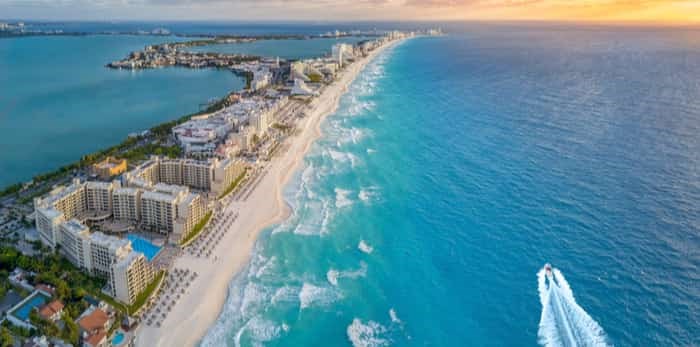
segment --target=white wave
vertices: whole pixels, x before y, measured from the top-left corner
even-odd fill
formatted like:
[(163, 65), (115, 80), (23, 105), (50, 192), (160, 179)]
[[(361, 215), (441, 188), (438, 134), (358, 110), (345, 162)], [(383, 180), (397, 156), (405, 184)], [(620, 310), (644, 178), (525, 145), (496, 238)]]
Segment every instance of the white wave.
[(377, 150), (372, 148), (369, 148), (366, 150), (367, 154), (373, 154), (377, 152)]
[(259, 278), (265, 274), (273, 268), (276, 262), (276, 258), (277, 257), (273, 256), (259, 268), (255, 274), (255, 278)]
[(330, 269), (327, 273), (327, 278), (328, 282), (332, 284), (333, 286), (337, 286), (338, 283), (339, 271), (332, 269)]
[(256, 316), (251, 319), (242, 327), (238, 330), (235, 336), (235, 344), (237, 347), (242, 345), (241, 342), (244, 335), (250, 339), (251, 346), (263, 346), (263, 342), (269, 342), (281, 336), (282, 326), (276, 325), (273, 321), (267, 320), (259, 316)]
[(353, 202), (349, 197), (350, 193), (352, 193), (352, 191), (339, 188), (335, 188), (334, 191), (336, 195), (336, 200), (335, 204), (336, 208), (341, 208), (349, 206), (353, 204)]
[(356, 270), (344, 271), (339, 271), (334, 269), (330, 269), (327, 273), (327, 278), (328, 282), (334, 286), (338, 286), (338, 278), (347, 278), (354, 279), (360, 277), (365, 277), (367, 270), (367, 264), (364, 262), (360, 262), (360, 268)]
[(376, 200), (379, 195), (379, 188), (375, 186), (371, 186), (371, 187), (362, 188), (358, 194), (358, 198), (362, 201), (366, 203), (368, 203), (374, 200)]
[(393, 307), (389, 311), (389, 315), (393, 323), (401, 323), (401, 321), (398, 317)]
[(304, 207), (304, 211), (295, 211), (293, 217), (289, 219), (288, 223), (293, 229), (293, 234), (308, 236), (320, 236), (328, 233), (328, 225), (332, 216), (330, 206), (331, 202), (328, 198), (322, 201), (307, 201)]
[(608, 346), (607, 338), (602, 328), (576, 301), (569, 285), (562, 273), (557, 269), (552, 270), (553, 275), (547, 275), (543, 268), (537, 275), (540, 298), (543, 309), (542, 310), (538, 333), (539, 343), (545, 346)]
[(380, 324), (370, 320), (365, 325), (360, 319), (355, 318), (351, 324), (347, 327), (346, 332), (350, 341), (354, 347), (379, 347), (388, 345), (389, 341), (381, 336), (387, 329)]
[(308, 283), (304, 283), (300, 292), (299, 293), (300, 309), (302, 310), (309, 307), (313, 305), (319, 305), (324, 306), (329, 304), (335, 301), (341, 297), (339, 292), (334, 289), (325, 287), (321, 287), (313, 285)]
[(367, 130), (366, 130), (359, 129), (354, 127), (350, 129), (350, 138), (354, 144), (356, 144), (360, 142), (364, 137), (366, 137)]
[(368, 244), (363, 240), (360, 240), (359, 244), (358, 242), (358, 249), (363, 252), (367, 254), (371, 254), (373, 251), (373, 247)]
[(259, 307), (264, 303), (268, 301), (269, 292), (269, 288), (261, 285), (254, 282), (248, 282), (245, 287), (243, 291), (242, 302), (241, 300), (240, 311), (241, 315), (245, 316), (246, 314)]
[(364, 114), (368, 111), (371, 111), (375, 107), (374, 103), (367, 101), (360, 101), (355, 98), (352, 103), (346, 110), (343, 114), (344, 116), (353, 117)]
[(299, 296), (298, 297), (299, 288), (297, 287), (285, 285), (285, 286), (278, 288), (272, 296), (271, 299), (271, 304), (275, 305), (276, 304), (282, 302), (294, 302), (298, 300)]
[[(352, 168), (358, 167), (360, 160), (357, 156), (352, 153), (346, 152), (342, 152), (332, 149), (327, 149), (327, 154), (333, 161), (339, 164), (345, 164), (349, 163)], [(341, 166), (336, 167), (336, 172), (342, 168)]]

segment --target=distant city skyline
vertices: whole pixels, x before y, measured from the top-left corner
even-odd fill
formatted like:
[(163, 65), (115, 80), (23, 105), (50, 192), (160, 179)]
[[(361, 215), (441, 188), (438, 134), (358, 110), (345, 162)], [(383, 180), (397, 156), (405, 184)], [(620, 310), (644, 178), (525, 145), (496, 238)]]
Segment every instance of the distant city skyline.
[(47, 20), (250, 20), (344, 21), (363, 20), (404, 20), (408, 21), (461, 20), (542, 20), (565, 21), (633, 21), (683, 23), (700, 23), (700, 0), (584, 0), (580, 1), (558, 0), (334, 0), (307, 1), (303, 0), (0, 0), (0, 16), (7, 18)]

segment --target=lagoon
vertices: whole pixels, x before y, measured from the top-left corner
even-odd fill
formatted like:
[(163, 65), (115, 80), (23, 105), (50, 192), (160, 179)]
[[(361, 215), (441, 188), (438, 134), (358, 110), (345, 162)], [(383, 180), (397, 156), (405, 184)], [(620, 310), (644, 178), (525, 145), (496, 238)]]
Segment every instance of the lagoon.
[(332, 46), (338, 43), (342, 43), (353, 44), (370, 38), (359, 36), (357, 37), (325, 38), (302, 39), (261, 40), (245, 43), (220, 44), (204, 46), (199, 46), (188, 48), (194, 52), (205, 52), (224, 53), (245, 54), (269, 57), (279, 57), (283, 59), (304, 59), (315, 58), (331, 52)]
[(222, 97), (230, 91), (242, 88), (245, 81), (229, 72), (210, 69), (193, 70), (181, 68), (172, 68), (138, 71), (114, 70), (105, 67), (105, 63), (122, 58), (132, 51), (142, 49), (145, 45), (178, 40), (174, 37), (97, 35), (93, 36), (36, 37), (1, 39), (0, 44), (0, 130), (0, 187), (29, 179), (34, 175), (50, 171), (77, 160), (83, 155), (121, 142), (129, 133), (146, 129), (158, 124), (197, 111), (210, 99)]

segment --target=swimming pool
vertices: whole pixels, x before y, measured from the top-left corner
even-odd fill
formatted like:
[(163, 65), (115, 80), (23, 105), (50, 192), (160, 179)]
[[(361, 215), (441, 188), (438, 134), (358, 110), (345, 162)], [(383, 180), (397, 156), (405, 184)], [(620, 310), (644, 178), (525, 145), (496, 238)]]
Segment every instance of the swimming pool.
[(119, 331), (114, 335), (114, 336), (112, 340), (112, 346), (118, 346), (122, 343), (124, 339), (124, 335), (123, 332)]
[(49, 298), (39, 292), (35, 292), (30, 296), (26, 302), (10, 313), (11, 314), (16, 317), (23, 321), (28, 320), (31, 310), (44, 304)]
[(147, 258), (150, 262), (160, 251), (162, 248), (155, 245), (148, 240), (134, 234), (128, 234), (127, 237), (132, 243), (132, 247), (135, 251), (142, 252)]

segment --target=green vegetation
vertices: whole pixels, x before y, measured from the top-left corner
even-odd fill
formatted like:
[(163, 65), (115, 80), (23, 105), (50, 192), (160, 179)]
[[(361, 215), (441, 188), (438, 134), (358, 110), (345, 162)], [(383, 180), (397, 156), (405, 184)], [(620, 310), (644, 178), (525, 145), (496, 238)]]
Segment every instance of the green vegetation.
[(219, 195), (219, 199), (227, 195), (233, 191), (240, 183), (244, 178), (246, 174), (248, 169), (246, 168), (226, 189), (223, 193)]
[(138, 295), (133, 304), (129, 305), (122, 303), (107, 295), (103, 293), (99, 293), (97, 296), (102, 300), (103, 300), (116, 308), (121, 312), (128, 315), (136, 313), (146, 303), (147, 299), (151, 296), (162, 280), (166, 272), (163, 270), (158, 273), (153, 280), (146, 288), (142, 293)]
[(180, 245), (183, 246), (187, 244), (193, 239), (202, 231), (204, 227), (208, 222), (211, 217), (213, 212), (209, 211), (194, 227), (192, 231), (180, 242)]
[(311, 82), (315, 83), (319, 83), (322, 82), (323, 78), (323, 76), (317, 73), (312, 73), (308, 75), (307, 76)]
[(64, 312), (62, 316), (62, 320), (64, 323), (64, 329), (61, 338), (66, 341), (69, 342), (75, 346), (79, 346), (79, 337), (80, 339), (79, 326), (70, 315)]
[(239, 75), (245, 78), (246, 82), (245, 90), (246, 89), (250, 89), (251, 87), (252, 81), (254, 77), (254, 75), (253, 73), (249, 71), (244, 71), (246, 72), (236, 73)]
[(16, 194), (22, 189), (23, 185), (22, 183), (17, 183), (12, 185), (8, 186), (2, 190), (0, 190), (0, 197), (8, 196), (9, 195)]
[(18, 202), (22, 204), (33, 201), (34, 198), (44, 195), (51, 191), (52, 187), (48, 186), (41, 189), (39, 189), (28, 195), (26, 195), (18, 199)]
[(85, 298), (89, 294), (96, 296), (101, 293), (101, 289), (105, 283), (103, 279), (95, 278), (89, 276), (62, 257), (43, 246), (38, 246), (40, 250), (38, 256), (34, 257), (25, 256), (12, 247), (0, 246), (0, 294), (5, 293), (11, 288), (24, 296), (30, 294), (25, 290), (15, 287), (10, 287), (8, 276), (9, 272), (18, 267), (26, 271), (36, 273), (26, 279), (32, 284), (46, 283), (56, 288), (53, 299), (61, 300), (65, 305), (62, 319), (64, 323), (62, 327), (42, 318), (34, 310), (30, 315), (30, 320), (37, 329), (33, 330), (24, 329), (10, 324), (5, 326), (16, 336), (28, 337), (41, 334), (63, 339), (77, 345), (79, 334), (79, 330), (73, 319), (81, 314), (89, 305)]
[(10, 331), (12, 335), (24, 338), (29, 338), (27, 337), (35, 336), (37, 332), (36, 331), (35, 329), (29, 329), (22, 327), (17, 326), (11, 323), (7, 320), (6, 320), (1, 323), (2, 329), (6, 329)]
[(0, 330), (0, 346), (2, 347), (6, 347), (13, 346), (13, 338), (9, 329), (5, 327), (1, 327)]
[(153, 155), (166, 156), (170, 158), (176, 158), (182, 155), (182, 149), (178, 145), (168, 146), (164, 146), (152, 144), (147, 144), (132, 149), (119, 156), (130, 161), (138, 161), (147, 159), (149, 156)]
[(60, 332), (58, 326), (52, 322), (45, 319), (40, 316), (37, 310), (32, 310), (29, 315), (29, 319), (32, 325), (36, 327), (40, 335), (53, 336), (59, 336)]
[(165, 276), (166, 272), (163, 270), (158, 273), (150, 284), (146, 288), (144, 291), (137, 296), (133, 304), (127, 306), (127, 314), (139, 312), (137, 311), (145, 304), (147, 300), (153, 293), (159, 285)]
[(111, 297), (105, 294), (100, 291), (101, 292), (95, 293), (95, 296), (111, 305), (121, 312), (127, 312), (128, 308), (127, 306)]

